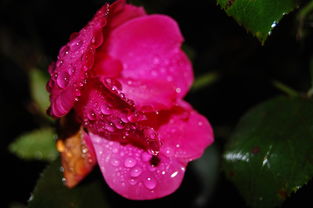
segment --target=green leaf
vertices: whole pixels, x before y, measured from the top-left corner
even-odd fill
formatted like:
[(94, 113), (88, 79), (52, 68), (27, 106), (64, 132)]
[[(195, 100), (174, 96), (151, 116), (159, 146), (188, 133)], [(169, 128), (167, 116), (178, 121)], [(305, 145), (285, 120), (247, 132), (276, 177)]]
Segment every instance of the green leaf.
[(62, 174), (60, 170), (61, 164), (59, 159), (47, 167), (42, 174), (29, 201), (29, 208), (72, 208), (97, 208), (99, 207), (104, 208), (108, 208), (103, 191), (103, 186), (100, 182), (96, 180), (90, 181), (84, 181), (76, 187), (72, 189), (65, 187), (62, 182)]
[(37, 106), (41, 112), (45, 115), (46, 113), (46, 111), (49, 106), (49, 95), (46, 89), (46, 84), (48, 80), (48, 77), (41, 71), (37, 69), (33, 69), (29, 72), (30, 84), (31, 94), (34, 101)]
[(297, 7), (295, 0), (217, 0), (218, 4), (225, 10), (228, 15), (233, 17), (238, 23), (246, 28), (250, 32), (259, 39), (259, 41), (263, 44), (273, 29), (278, 23), (284, 15), (290, 12)]
[(312, 100), (296, 97), (278, 97), (259, 105), (250, 111), (242, 118), (233, 134), (224, 154), (224, 168), (228, 177), (237, 187), (245, 199), (248, 205), (252, 207), (272, 207), (280, 205), (291, 193), (296, 191), (308, 182), (313, 176), (313, 156), (312, 152), (313, 146), (313, 104)]
[(210, 73), (207, 73), (203, 75), (196, 78), (194, 84), (193, 82), (192, 89), (193, 91), (197, 91), (198, 90), (206, 87), (214, 83), (219, 79), (219, 75), (218, 74), (213, 72), (208, 72)]
[(10, 151), (18, 156), (23, 159), (29, 159), (46, 160), (50, 161), (54, 160), (57, 156), (57, 152), (55, 146), (55, 135), (54, 131), (50, 128), (44, 128), (42, 129), (36, 130), (25, 134), (20, 136), (20, 137), (9, 146)]

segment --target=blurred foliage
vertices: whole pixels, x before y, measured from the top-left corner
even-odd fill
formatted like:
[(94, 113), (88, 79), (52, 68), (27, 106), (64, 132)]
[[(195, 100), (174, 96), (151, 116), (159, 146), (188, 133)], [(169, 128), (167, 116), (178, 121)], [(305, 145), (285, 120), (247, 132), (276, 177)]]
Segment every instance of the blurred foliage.
[(10, 151), (18, 156), (22, 159), (24, 159), (31, 160), (29, 159), (44, 160), (51, 161), (55, 160), (58, 154), (57, 153), (55, 146), (55, 138), (56, 136), (53, 129), (51, 128), (44, 128), (46, 129), (41, 129), (30, 132), (22, 135), (18, 138), (17, 138), (15, 142), (11, 143), (9, 147)]

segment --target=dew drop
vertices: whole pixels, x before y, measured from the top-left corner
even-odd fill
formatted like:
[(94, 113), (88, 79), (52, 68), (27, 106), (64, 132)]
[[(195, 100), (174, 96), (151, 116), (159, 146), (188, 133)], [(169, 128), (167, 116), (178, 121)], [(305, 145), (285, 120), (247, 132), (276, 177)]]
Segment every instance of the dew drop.
[(132, 169), (130, 173), (130, 174), (132, 177), (136, 177), (140, 176), (140, 175), (142, 172), (141, 168), (137, 167), (136, 167)]
[(146, 152), (143, 152), (141, 158), (142, 156), (142, 160), (146, 162), (147, 162), (148, 160), (149, 162), (152, 157), (152, 155)]
[(91, 120), (95, 120), (96, 118), (96, 113), (95, 115), (94, 111), (90, 111), (87, 115), (88, 119)]
[(174, 155), (174, 151), (172, 149), (168, 147), (168, 148), (165, 149), (165, 153), (168, 157), (172, 157)]
[(154, 57), (153, 62), (155, 64), (159, 64), (160, 63), (160, 59), (158, 57)]
[(125, 125), (125, 123), (124, 123), (120, 120), (118, 121), (117, 121), (114, 123), (116, 128), (119, 129), (123, 129)]
[(151, 190), (155, 188), (157, 184), (154, 178), (150, 177), (149, 177), (145, 179), (144, 182), (145, 187)]
[(130, 168), (135, 166), (137, 162), (136, 161), (134, 158), (128, 157), (130, 158), (126, 158), (124, 162), (125, 167), (126, 167)]
[(114, 153), (118, 153), (118, 148), (113, 148), (112, 151)]
[(68, 74), (71, 75), (73, 75), (75, 72), (75, 68), (74, 67), (70, 67), (68, 70)]
[(72, 44), (70, 46), (72, 51), (76, 51), (79, 50), (82, 46), (83, 45), (83, 41), (81, 40), (77, 41), (75, 41), (69, 44)]
[(60, 56), (65, 56), (69, 54), (69, 47), (67, 45), (63, 46), (60, 50)]
[(181, 93), (181, 88), (176, 88), (176, 93)]
[(114, 132), (115, 130), (114, 126), (112, 122), (109, 122), (109, 123), (105, 125), (105, 129), (111, 132)]
[(57, 78), (57, 84), (60, 88), (64, 88), (68, 86), (66, 85), (68, 85), (70, 76), (69, 75), (67, 72), (62, 72)]
[(62, 182), (65, 186), (67, 182), (66, 178), (63, 177), (62, 180)]
[(115, 166), (116, 167), (120, 165), (120, 161), (117, 159), (111, 159), (110, 163), (111, 161), (111, 165)]
[(92, 43), (96, 49), (97, 48), (103, 43), (103, 36), (102, 31), (99, 31), (99, 33), (98, 31), (92, 39)]
[(102, 105), (100, 108), (102, 114), (106, 115), (110, 115), (111, 113), (111, 109), (106, 105)]
[(125, 99), (125, 94), (124, 93), (120, 93), (119, 95), (121, 99)]
[(52, 76), (52, 78), (54, 81), (57, 80), (58, 77), (58, 73), (56, 71)]
[(90, 69), (92, 66), (94, 62), (94, 50), (91, 46), (86, 53), (82, 56), (82, 61), (84, 65), (83, 69), (86, 71)]
[(61, 67), (63, 63), (63, 60), (58, 60), (56, 64), (56, 67)]
[(136, 112), (132, 113), (127, 116), (127, 118), (130, 122), (134, 122), (141, 121), (146, 119), (145, 115), (140, 114)]
[(135, 185), (137, 184), (137, 180), (132, 178), (131, 179), (130, 178), (128, 182), (130, 183), (128, 184)]

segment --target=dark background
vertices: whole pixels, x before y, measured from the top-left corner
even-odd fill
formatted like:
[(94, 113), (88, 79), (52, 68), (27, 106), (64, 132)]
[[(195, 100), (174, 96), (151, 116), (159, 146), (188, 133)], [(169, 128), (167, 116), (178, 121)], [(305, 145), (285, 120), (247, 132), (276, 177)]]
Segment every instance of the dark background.
[[(217, 81), (209, 86), (195, 92), (191, 92), (186, 98), (195, 108), (209, 119), (215, 129), (216, 137), (214, 149), (218, 165), (221, 158), (221, 153), (229, 134), (243, 114), (251, 107), (263, 101), (282, 93), (273, 86), (272, 81), (277, 80), (301, 92), (306, 92), (310, 87), (309, 65), (312, 54), (312, 44), (310, 20), (305, 23), (305, 36), (297, 39), (298, 22), (296, 20), (296, 11), (284, 17), (263, 47), (258, 41), (217, 6), (215, 1), (205, 0), (196, 1), (170, 0), (151, 1), (132, 1), (136, 3), (143, 3), (149, 12), (168, 14), (178, 22), (185, 38), (185, 44), (193, 58), (194, 67), (196, 78), (208, 72), (216, 72), (219, 77)], [(47, 165), (43, 162), (33, 161), (24, 161), (9, 153), (6, 147), (19, 135), (37, 128), (41, 125), (41, 120), (32, 114), (29, 105), (31, 100), (27, 73), (29, 69), (35, 66), (46, 72), (48, 63), (56, 58), (59, 48), (66, 43), (70, 34), (85, 25), (95, 12), (105, 1), (97, 0), (86, 1), (36, 0), (23, 1), (13, 0), (0, 0), (0, 129), (1, 134), (0, 145), (0, 157), (2, 161), (1, 176), (1, 186), (3, 193), (0, 199), (1, 207), (23, 207), (30, 195), (42, 169)], [(109, 200), (113, 207), (146, 207), (152, 204), (157, 207), (169, 205), (174, 202), (181, 206), (200, 207), (220, 207), (228, 205), (243, 207), (245, 203), (234, 186), (226, 180), (219, 164), (212, 172), (218, 172), (213, 195), (207, 196), (208, 200), (200, 203), (195, 202), (198, 196), (203, 195), (203, 185), (193, 168), (188, 169), (183, 185), (176, 193), (169, 197), (151, 202), (132, 202), (125, 200), (106, 188)], [(283, 207), (290, 207), (308, 204), (312, 193), (312, 181), (310, 183), (288, 199)], [(94, 177), (99, 177), (99, 173), (95, 170)]]

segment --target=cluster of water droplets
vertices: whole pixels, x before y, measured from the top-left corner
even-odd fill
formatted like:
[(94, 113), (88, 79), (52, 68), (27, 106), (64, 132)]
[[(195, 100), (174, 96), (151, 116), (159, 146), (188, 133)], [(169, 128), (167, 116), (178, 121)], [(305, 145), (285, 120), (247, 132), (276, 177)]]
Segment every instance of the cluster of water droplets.
[(53, 90), (57, 90), (61, 93), (61, 90), (69, 90), (74, 88), (75, 94), (74, 101), (79, 101), (80, 92), (87, 82), (88, 77), (87, 71), (93, 67), (94, 63), (95, 50), (103, 43), (103, 32), (102, 28), (105, 24), (106, 19), (102, 17), (108, 15), (109, 6), (107, 6), (99, 11), (95, 18), (84, 28), (78, 33), (76, 32), (71, 34), (69, 43), (62, 47), (59, 52), (58, 58), (56, 62), (49, 71), (51, 75), (51, 78), (47, 86), (48, 91), (58, 96), (57, 91), (51, 91)]
[(180, 170), (172, 170), (168, 164), (164, 164), (160, 159), (159, 164), (155, 165), (151, 162), (155, 156), (154, 156), (148, 152), (141, 150), (128, 149), (127, 147), (119, 147), (113, 142), (109, 142), (106, 146), (113, 154), (103, 155), (103, 160), (110, 164), (113, 170), (116, 177), (115, 183), (128, 184), (132, 186), (143, 186), (147, 189), (152, 192), (157, 188), (159, 180), (162, 180), (162, 177), (169, 178), (173, 179), (185, 171), (183, 165)]

